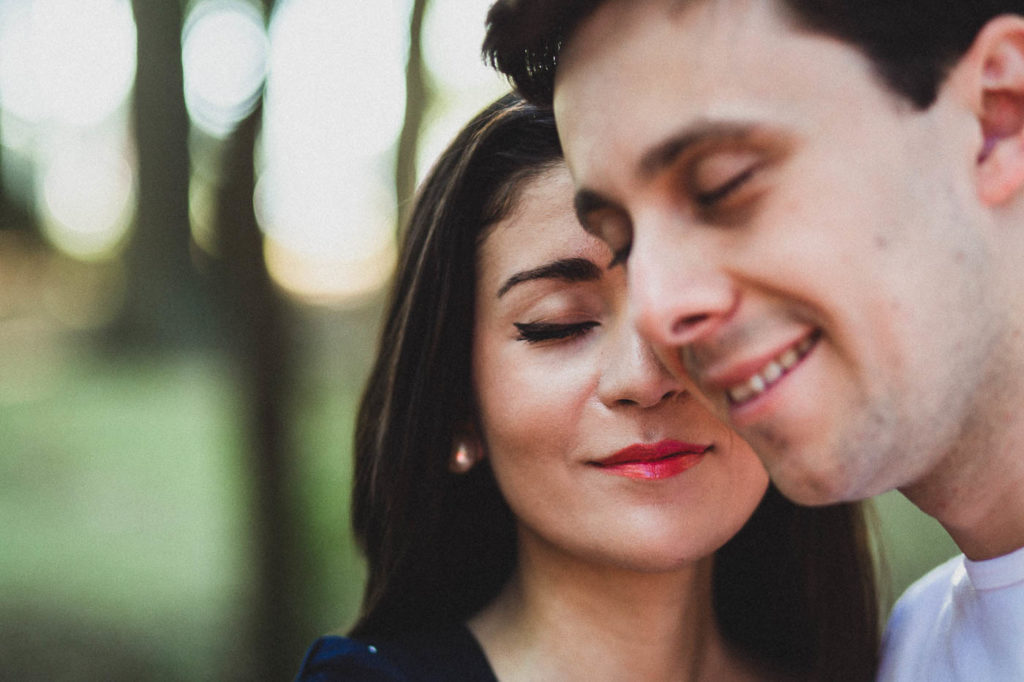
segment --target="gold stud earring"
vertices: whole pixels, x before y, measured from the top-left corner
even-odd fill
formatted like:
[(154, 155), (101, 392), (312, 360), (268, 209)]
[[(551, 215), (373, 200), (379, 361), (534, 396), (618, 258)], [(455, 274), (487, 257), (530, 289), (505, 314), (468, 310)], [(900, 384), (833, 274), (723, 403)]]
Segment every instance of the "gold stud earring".
[(452, 473), (459, 474), (464, 474), (470, 471), (476, 463), (479, 457), (475, 447), (464, 439), (460, 438), (455, 440), (455, 445), (449, 463), (449, 469)]

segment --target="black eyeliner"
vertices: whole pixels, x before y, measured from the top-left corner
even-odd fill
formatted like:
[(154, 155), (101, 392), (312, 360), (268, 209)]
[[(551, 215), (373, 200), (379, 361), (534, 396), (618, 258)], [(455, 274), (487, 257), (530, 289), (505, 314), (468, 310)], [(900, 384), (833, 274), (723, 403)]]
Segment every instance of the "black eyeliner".
[(562, 339), (578, 336), (599, 325), (597, 321), (588, 321), (579, 323), (561, 324), (539, 322), (527, 323), (513, 323), (519, 332), (518, 339), (530, 343), (535, 343), (549, 340)]

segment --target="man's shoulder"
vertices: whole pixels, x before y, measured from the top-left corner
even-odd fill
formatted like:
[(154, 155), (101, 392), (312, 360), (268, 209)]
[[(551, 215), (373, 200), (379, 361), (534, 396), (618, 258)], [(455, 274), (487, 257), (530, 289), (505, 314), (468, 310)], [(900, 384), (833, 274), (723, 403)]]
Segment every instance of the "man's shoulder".
[(930, 571), (911, 585), (899, 599), (893, 609), (886, 628), (885, 639), (885, 648), (889, 650), (900, 647), (901, 643), (908, 637), (921, 636), (930, 629), (929, 625), (935, 622), (944, 606), (950, 599), (958, 573), (963, 570), (964, 555), (958, 555)]
[(897, 601), (890, 616), (887, 630), (891, 631), (905, 621), (910, 621), (923, 617), (932, 617), (942, 605), (951, 592), (958, 572), (964, 570), (964, 554), (954, 557), (930, 570), (910, 586)]
[(912, 584), (899, 599), (894, 607), (890, 622), (890, 627), (894, 619), (912, 614), (923, 610), (928, 611), (940, 608), (952, 590), (958, 573), (963, 570), (965, 556), (961, 554), (952, 558), (940, 565), (934, 568)]
[(884, 635), (881, 666), (878, 679), (885, 681), (893, 680), (924, 679), (911, 672), (921, 667), (922, 657), (930, 656), (933, 629), (941, 619), (942, 610), (950, 601), (958, 575), (963, 569), (963, 556), (959, 555), (933, 569), (909, 587), (897, 602), (892, 611)]

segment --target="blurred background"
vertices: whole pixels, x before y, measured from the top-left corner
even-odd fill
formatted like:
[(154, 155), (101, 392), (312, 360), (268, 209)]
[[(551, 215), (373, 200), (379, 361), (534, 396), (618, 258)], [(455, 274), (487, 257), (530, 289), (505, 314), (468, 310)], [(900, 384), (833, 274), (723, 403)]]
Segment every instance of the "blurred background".
[[(394, 264), (396, 227), (417, 183), (456, 129), (506, 87), (478, 58), (487, 0), (0, 0), (0, 678), (24, 680), (289, 680), (312, 638), (352, 622), (364, 573), (347, 522), (351, 430), (354, 410), (375, 344), (383, 292)], [(892, 595), (956, 550), (938, 526), (894, 493), (877, 501)]]

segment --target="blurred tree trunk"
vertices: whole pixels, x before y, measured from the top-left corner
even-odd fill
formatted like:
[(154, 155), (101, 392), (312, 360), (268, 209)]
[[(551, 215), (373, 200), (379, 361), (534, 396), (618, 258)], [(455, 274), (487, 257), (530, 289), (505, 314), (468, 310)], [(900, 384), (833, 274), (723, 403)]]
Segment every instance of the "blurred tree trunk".
[[(294, 459), (288, 449), (288, 415), (295, 372), (293, 343), (288, 333), (287, 309), (268, 276), (262, 248), (262, 238), (252, 205), (255, 182), (254, 153), (262, 112), (258, 108), (241, 124), (225, 146), (217, 214), (218, 250), (220, 254), (221, 306), (241, 376), (243, 394), (247, 401), (249, 469), (252, 473), (252, 512), (258, 587), (255, 595), (253, 676), (268, 680), (290, 679), (296, 673), (302, 651), (316, 634), (309, 605), (311, 551), (303, 545), (305, 521), (299, 510)], [(410, 198), (415, 186), (415, 162), (420, 130), (429, 95), (421, 49), (422, 22), (429, 0), (415, 0), (410, 17), (410, 45), (406, 77), (408, 91), (404, 124), (398, 145), (395, 176), (397, 196), (400, 206)], [(267, 16), (271, 16), (273, 0), (263, 0)]]
[[(216, 221), (221, 288), (221, 309), (241, 378), (242, 393), (245, 397), (248, 469), (250, 473), (250, 513), (256, 583), (252, 612), (253, 668), (245, 679), (286, 680), (295, 676), (304, 650), (318, 633), (308, 606), (310, 587), (310, 549), (303, 544), (305, 523), (296, 486), (296, 456), (289, 446), (290, 412), (295, 382), (294, 349), (286, 305), (272, 283), (265, 262), (262, 234), (254, 212), (255, 151), (263, 115), (260, 105), (237, 128), (223, 148), (220, 191), (217, 204)], [(275, 0), (261, 0), (265, 18), (272, 16)]]
[[(292, 491), (293, 475), (287, 444), (287, 419), (293, 375), (285, 306), (276, 293), (265, 268), (261, 236), (253, 209), (254, 149), (262, 113), (258, 107), (224, 143), (216, 219), (220, 259), (212, 265), (218, 290), (214, 299), (192, 261), (189, 211), (189, 123), (184, 101), (180, 46), (183, 4), (175, 0), (132, 0), (138, 35), (138, 62), (135, 93), (135, 127), (139, 164), (137, 226), (127, 254), (128, 296), (122, 318), (111, 328), (112, 342), (150, 348), (178, 348), (223, 339), (236, 368), (244, 417), (245, 468), (251, 477), (249, 506), (245, 513), (251, 524), (255, 586), (251, 614), (252, 636), (244, 647), (247, 669), (224, 671), (248, 679), (283, 680), (293, 677), (312, 632), (304, 624), (304, 582), (299, 572), (305, 565), (295, 501)], [(266, 16), (271, 15), (272, 0), (264, 0)]]
[[(2, 181), (2, 170), (4, 166), (3, 149), (3, 145), (0, 143), (0, 230), (13, 227), (13, 221), (9, 213), (9, 203), (7, 195), (7, 190), (5, 185)], [(0, 140), (2, 140), (2, 127), (0, 128)], [(3, 124), (0, 121), (0, 127)]]
[(273, 287), (265, 266), (262, 237), (253, 208), (254, 152), (262, 111), (258, 107), (239, 127), (225, 146), (217, 218), (222, 288), (221, 305), (239, 372), (246, 412), (247, 460), (251, 479), (250, 515), (257, 583), (254, 598), (254, 675), (265, 680), (285, 680), (295, 676), (303, 651), (313, 636), (306, 624), (303, 570), (306, 551), (297, 540), (302, 537), (293, 486), (294, 469), (288, 446), (288, 411), (293, 383), (292, 347), (284, 304)]
[(207, 330), (204, 322), (208, 301), (201, 277), (193, 265), (190, 252), (188, 118), (184, 102), (180, 47), (182, 19), (181, 5), (177, 1), (132, 0), (137, 30), (137, 69), (134, 100), (134, 124), (138, 161), (138, 199), (135, 229), (126, 255), (127, 295), (122, 315), (110, 331), (114, 343), (176, 348), (192, 344)]
[[(12, 201), (8, 189), (3, 182), (0, 182), (0, 230), (13, 229), (27, 229), (34, 226), (34, 216)], [(3, 147), (0, 143), (0, 178), (4, 177), (2, 171), (5, 163)], [(2, 139), (2, 129), (0, 129), (0, 139)]]
[(428, 86), (422, 52), (422, 25), (430, 0), (415, 0), (410, 14), (409, 46), (406, 69), (406, 98), (404, 120), (398, 143), (395, 176), (396, 197), (398, 204), (398, 225), (403, 226), (415, 190), (416, 182), (416, 160), (421, 129), (424, 115), (429, 105), (431, 94)]
[[(295, 453), (289, 448), (290, 418), (295, 374), (294, 353), (287, 308), (269, 277), (263, 251), (263, 236), (257, 222), (253, 202), (255, 186), (255, 150), (262, 118), (262, 106), (258, 106), (239, 126), (224, 145), (216, 219), (221, 287), (221, 309), (240, 376), (242, 394), (245, 398), (248, 470), (250, 474), (250, 513), (256, 583), (252, 612), (253, 669), (248, 679), (283, 680), (294, 678), (303, 652), (316, 634), (310, 610), (306, 608), (309, 588), (309, 550), (302, 542), (304, 526), (296, 489)], [(271, 16), (274, 0), (263, 0), (265, 16)]]
[[(257, 108), (223, 145), (221, 184), (217, 208), (219, 262), (213, 265), (219, 291), (213, 300), (192, 259), (189, 211), (189, 122), (184, 102), (180, 47), (183, 5), (175, 0), (133, 0), (138, 35), (138, 62), (135, 95), (135, 126), (139, 163), (139, 189), (137, 227), (127, 255), (128, 297), (122, 319), (112, 329), (116, 342), (162, 348), (186, 347), (225, 338), (229, 355), (236, 364), (242, 406), (246, 469), (250, 476), (250, 501), (246, 516), (252, 519), (252, 563), (256, 579), (251, 615), (252, 635), (245, 649), (249, 669), (225, 671), (249, 679), (281, 680), (293, 677), (311, 634), (302, 624), (302, 550), (292, 539), (300, 537), (291, 490), (292, 477), (287, 445), (287, 410), (292, 382), (291, 345), (286, 329), (285, 310), (270, 281), (263, 258), (262, 239), (253, 211), (254, 150), (261, 114)], [(217, 319), (207, 319), (215, 300)], [(269, 17), (272, 2), (264, 2)]]

